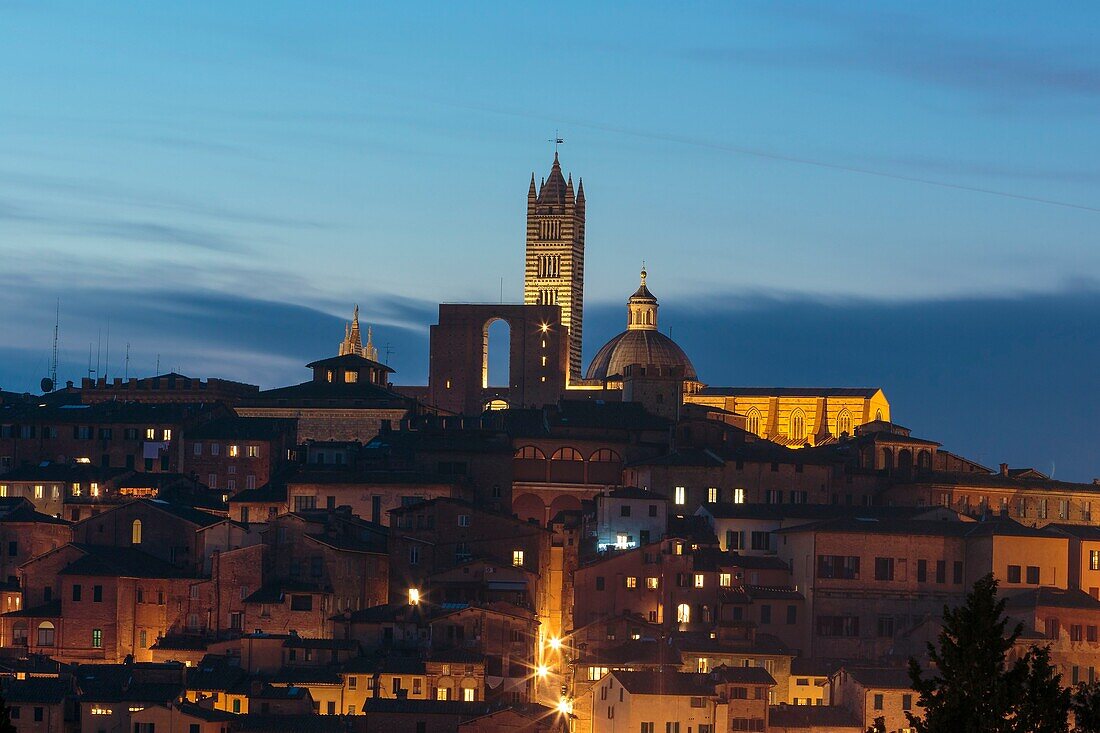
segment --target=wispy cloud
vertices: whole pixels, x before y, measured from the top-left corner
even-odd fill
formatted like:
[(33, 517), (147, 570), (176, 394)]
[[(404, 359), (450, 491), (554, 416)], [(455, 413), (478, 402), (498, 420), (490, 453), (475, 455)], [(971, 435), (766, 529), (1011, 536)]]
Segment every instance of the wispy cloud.
[(690, 48), (683, 55), (702, 61), (800, 69), (862, 71), (892, 75), (920, 83), (993, 96), (1006, 101), (1064, 96), (1094, 99), (1100, 96), (1100, 64), (1095, 57), (1095, 49), (1081, 54), (1082, 49), (1041, 47), (1016, 39), (958, 32), (953, 28), (938, 28), (916, 15), (883, 13), (879, 6), (867, 6), (866, 12), (848, 11), (798, 3), (770, 5), (768, 11), (785, 22), (799, 23), (819, 31), (823, 39), (771, 47), (750, 43)]

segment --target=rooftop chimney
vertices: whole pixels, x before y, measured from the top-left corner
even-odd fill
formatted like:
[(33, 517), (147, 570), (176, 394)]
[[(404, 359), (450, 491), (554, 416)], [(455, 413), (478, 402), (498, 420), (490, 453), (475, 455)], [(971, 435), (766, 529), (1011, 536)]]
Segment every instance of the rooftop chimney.
[(1000, 463), (1000, 475), (1007, 477), (1009, 473), (1009, 467), (1007, 463)]

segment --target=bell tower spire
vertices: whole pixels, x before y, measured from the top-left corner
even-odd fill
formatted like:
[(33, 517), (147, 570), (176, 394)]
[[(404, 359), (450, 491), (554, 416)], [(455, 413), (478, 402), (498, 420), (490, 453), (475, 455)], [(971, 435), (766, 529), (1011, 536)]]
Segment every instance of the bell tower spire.
[(562, 313), (562, 325), (569, 328), (568, 381), (582, 377), (581, 353), (583, 312), (583, 292), (585, 225), (585, 207), (583, 185), (575, 190), (571, 176), (563, 175), (557, 149), (562, 140), (554, 135), (555, 151), (550, 173), (536, 190), (534, 173), (531, 179), (528, 195), (525, 267), (524, 303), (530, 305), (559, 305)]

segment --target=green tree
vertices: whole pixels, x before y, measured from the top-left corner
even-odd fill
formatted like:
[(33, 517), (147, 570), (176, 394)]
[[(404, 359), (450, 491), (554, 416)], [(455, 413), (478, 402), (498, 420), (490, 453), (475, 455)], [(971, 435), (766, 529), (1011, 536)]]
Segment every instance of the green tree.
[(874, 720), (871, 726), (870, 725), (864, 733), (887, 733), (884, 716), (877, 716)]
[(1073, 729), (1074, 733), (1100, 733), (1100, 681), (1091, 683), (1081, 683), (1073, 689), (1070, 703), (1070, 707), (1074, 717), (1075, 724)]
[(991, 574), (977, 581), (961, 606), (953, 609), (945, 606), (938, 647), (929, 643), (928, 650), (934, 672), (926, 679), (917, 660), (910, 659), (910, 676), (924, 715), (906, 714), (916, 733), (1016, 733), (1011, 720), (1026, 669), (1020, 662), (1006, 669), (1006, 655), (1022, 631), (1021, 624), (1010, 629), (1004, 613), (1005, 601), (997, 599), (997, 583)]
[(1050, 646), (1040, 647), (1032, 646), (1022, 661), (1025, 669), (1021, 691), (1017, 699), (1014, 719), (1015, 731), (1032, 733), (1068, 733), (1068, 717), (1071, 701), (1071, 691), (1062, 687), (1061, 676), (1050, 663)]

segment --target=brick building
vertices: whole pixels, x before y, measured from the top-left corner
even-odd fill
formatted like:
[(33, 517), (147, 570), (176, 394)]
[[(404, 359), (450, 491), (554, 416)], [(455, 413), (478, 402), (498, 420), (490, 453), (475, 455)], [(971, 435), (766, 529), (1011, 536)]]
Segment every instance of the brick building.
[(280, 418), (253, 418), (225, 417), (210, 421), (183, 432), (179, 471), (194, 476), (212, 490), (222, 490), (231, 494), (240, 489), (252, 489), (265, 485), (290, 462), (296, 447), (296, 420)]

